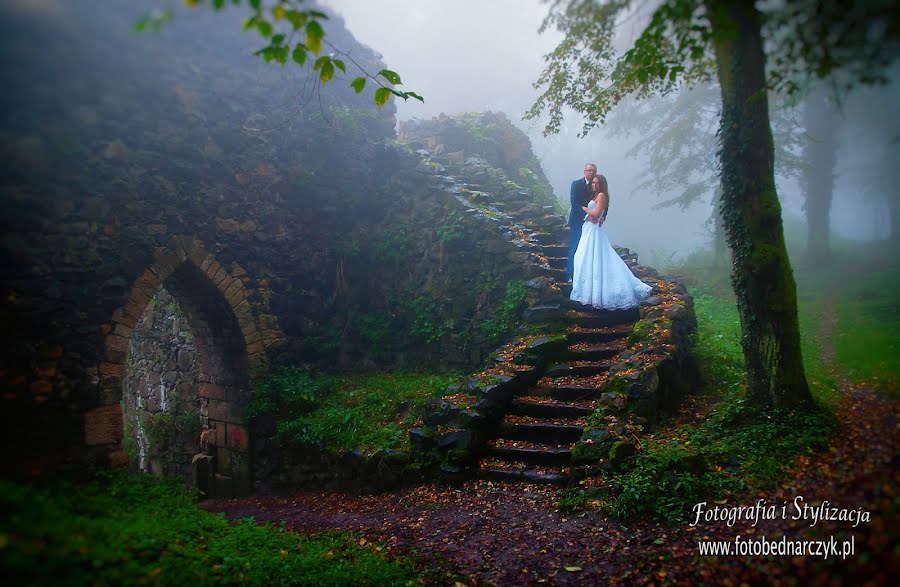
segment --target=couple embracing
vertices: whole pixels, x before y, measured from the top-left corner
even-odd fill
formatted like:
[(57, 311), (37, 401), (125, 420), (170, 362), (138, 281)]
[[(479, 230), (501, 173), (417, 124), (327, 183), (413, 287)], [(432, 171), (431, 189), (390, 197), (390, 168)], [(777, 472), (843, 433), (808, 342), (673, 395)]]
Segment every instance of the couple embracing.
[(601, 228), (606, 219), (610, 200), (607, 179), (602, 175), (598, 175), (596, 164), (588, 163), (584, 169), (584, 178), (576, 180), (572, 183), (570, 194), (571, 209), (569, 216), (570, 238), (567, 271), (572, 284), (571, 300), (600, 309), (621, 309), (635, 307), (650, 293), (652, 288), (634, 276), (624, 261), (615, 251)]

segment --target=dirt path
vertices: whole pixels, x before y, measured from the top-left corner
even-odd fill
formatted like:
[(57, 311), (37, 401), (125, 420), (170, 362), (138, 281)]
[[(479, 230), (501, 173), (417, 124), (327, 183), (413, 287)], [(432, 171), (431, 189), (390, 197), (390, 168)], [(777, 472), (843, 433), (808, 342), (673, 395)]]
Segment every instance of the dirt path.
[[(892, 553), (898, 544), (898, 484), (900, 480), (898, 402), (863, 387), (854, 387), (841, 377), (842, 398), (837, 409), (838, 429), (827, 448), (796, 459), (778, 490), (744, 496), (721, 506), (777, 505), (785, 504), (790, 519), (795, 498), (801, 495), (809, 506), (825, 501), (845, 512), (869, 512), (869, 522), (823, 521), (781, 519), (765, 520), (756, 527), (744, 521), (730, 527), (724, 522), (668, 527), (647, 523), (624, 525), (593, 511), (569, 516), (554, 511), (555, 488), (474, 482), (458, 487), (427, 485), (371, 496), (302, 492), (286, 497), (262, 497), (206, 504), (208, 508), (234, 517), (255, 516), (258, 521), (285, 521), (294, 530), (309, 532), (337, 529), (357, 531), (370, 541), (384, 543), (390, 553), (415, 553), (460, 576), (471, 585), (520, 585), (546, 583), (561, 585), (702, 584), (813, 584), (891, 584), (889, 576), (900, 576), (900, 563)], [(699, 556), (699, 541), (721, 540), (733, 543), (738, 534), (744, 539), (825, 540), (852, 541), (854, 554), (844, 559), (833, 556)], [(830, 339), (833, 328), (834, 303), (826, 306), (827, 317), (821, 333)], [(452, 585), (456, 577), (442, 574), (429, 580)], [(823, 341), (827, 356), (833, 362), (834, 353), (829, 341)]]

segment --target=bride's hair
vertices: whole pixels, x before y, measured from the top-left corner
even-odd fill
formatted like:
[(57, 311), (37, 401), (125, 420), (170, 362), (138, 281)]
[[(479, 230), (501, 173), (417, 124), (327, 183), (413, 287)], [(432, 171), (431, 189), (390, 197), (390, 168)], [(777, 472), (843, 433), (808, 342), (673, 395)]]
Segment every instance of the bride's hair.
[[(598, 180), (600, 189), (599, 191), (605, 193), (609, 198), (608, 184), (607, 180), (604, 175), (600, 174), (596, 174), (594, 179)], [(593, 184), (593, 179), (592, 182)]]

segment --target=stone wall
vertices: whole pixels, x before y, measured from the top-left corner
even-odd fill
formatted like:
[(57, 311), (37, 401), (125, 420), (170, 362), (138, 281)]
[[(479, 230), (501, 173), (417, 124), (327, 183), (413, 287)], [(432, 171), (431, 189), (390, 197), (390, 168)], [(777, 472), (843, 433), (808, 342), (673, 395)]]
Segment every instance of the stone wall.
[(200, 372), (192, 334), (186, 316), (170, 293), (162, 287), (151, 300), (129, 343), (127, 355), (123, 389), (124, 449), (133, 467), (139, 470), (183, 478), (188, 484), (192, 481), (191, 460), (200, 451), (201, 434), (208, 426), (206, 419), (201, 417), (201, 411), (208, 414), (208, 399), (199, 396), (199, 382)]
[[(478, 364), (495, 345), (498, 334), (481, 328), (494, 317), (510, 285), (532, 276), (508, 223), (459, 198), (464, 187), (411, 148), (393, 144), (394, 106), (376, 110), (370, 98), (336, 81), (307, 101), (305, 70), (277, 67), (250, 55), (258, 40), (241, 35), (239, 13), (183, 10), (159, 35), (133, 35), (132, 26), (143, 7), (87, 0), (81, 3), (11, 4), (0, 7), (0, 28), (5, 66), (0, 69), (4, 108), (0, 197), (4, 206), (0, 319), (6, 332), (0, 374), (3, 390), (0, 424), (6, 442), (24, 447), (5, 468), (30, 471), (39, 456), (50, 467), (72, 459), (125, 464), (123, 399), (128, 348), (151, 300), (164, 287), (183, 310), (194, 341), (200, 409), (209, 426), (205, 441), (216, 466), (206, 471), (207, 483), (224, 496), (249, 488), (250, 448), (240, 408), (250, 393), (253, 375), (277, 364), (299, 364), (353, 368), (427, 364), (451, 367)], [(374, 72), (383, 66), (376, 53), (356, 43), (335, 17), (327, 30), (335, 45), (353, 49), (355, 59)]]

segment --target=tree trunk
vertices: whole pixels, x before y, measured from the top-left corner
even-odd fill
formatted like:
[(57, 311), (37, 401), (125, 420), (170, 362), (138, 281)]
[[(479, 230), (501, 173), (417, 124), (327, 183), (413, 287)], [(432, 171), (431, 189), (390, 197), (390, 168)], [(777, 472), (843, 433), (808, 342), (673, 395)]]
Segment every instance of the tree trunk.
[(716, 188), (713, 198), (713, 213), (714, 231), (713, 244), (714, 254), (713, 267), (717, 268), (722, 265), (723, 258), (727, 249), (727, 245), (721, 211), (722, 198), (721, 197), (721, 185)]
[(820, 86), (807, 97), (804, 114), (807, 142), (804, 149), (804, 156), (807, 165), (804, 176), (805, 204), (808, 228), (807, 259), (813, 263), (827, 261), (831, 259), (830, 242), (830, 214), (834, 185), (834, 170), (836, 159), (836, 135), (838, 119), (827, 101), (827, 92)]
[(893, 245), (900, 244), (900, 194), (897, 189), (898, 183), (900, 180), (900, 168), (893, 162), (897, 161), (897, 139), (895, 138), (890, 144), (885, 147), (885, 154), (886, 172), (888, 179), (887, 186), (884, 192), (887, 199), (890, 221), (890, 232), (888, 238)]
[(775, 188), (773, 142), (768, 113), (764, 55), (761, 36), (759, 15), (752, 0), (705, 0), (712, 27), (723, 103), (720, 147), (723, 222), (733, 261), (732, 277), (742, 329), (742, 343), (748, 378), (747, 397), (751, 403), (759, 406), (792, 407), (811, 402), (811, 397), (802, 362), (795, 284), (784, 240), (780, 205)]

